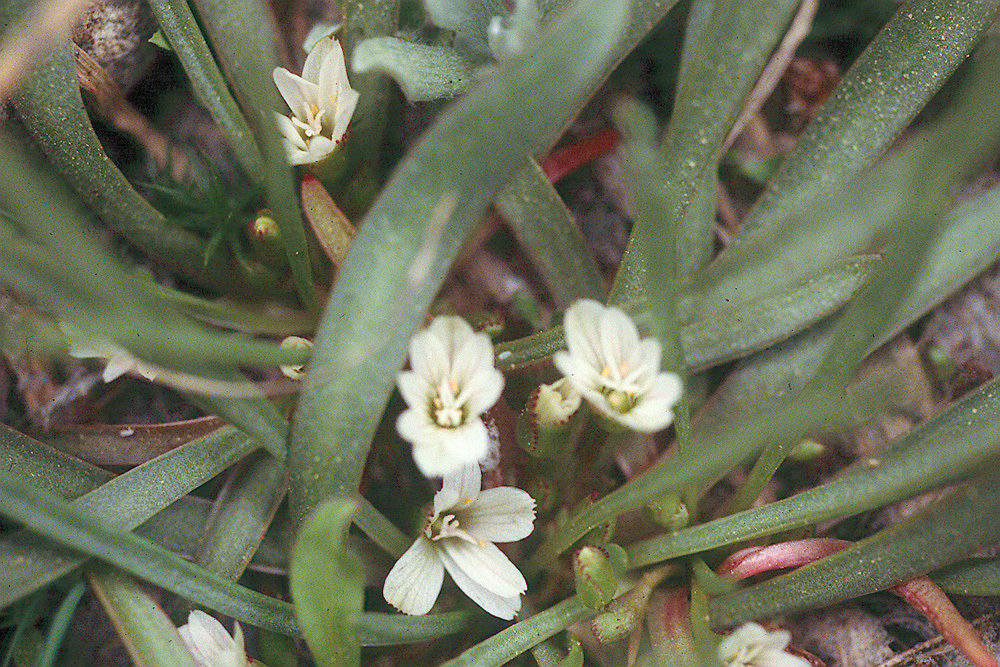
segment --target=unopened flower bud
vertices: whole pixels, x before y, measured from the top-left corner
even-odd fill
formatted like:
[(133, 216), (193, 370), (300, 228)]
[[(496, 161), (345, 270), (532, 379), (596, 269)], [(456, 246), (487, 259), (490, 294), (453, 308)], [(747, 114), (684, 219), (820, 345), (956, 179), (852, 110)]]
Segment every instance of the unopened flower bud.
[(823, 444), (811, 439), (806, 439), (795, 446), (788, 455), (787, 458), (793, 461), (803, 463), (812, 461), (822, 455), (826, 448)]
[(571, 418), (577, 413), (581, 404), (581, 396), (564, 378), (552, 384), (542, 384), (533, 391), (524, 410), (519, 417), (516, 428), (517, 441), (523, 449), (534, 456), (549, 458), (555, 458), (561, 453), (569, 435)]
[(613, 599), (617, 590), (620, 576), (624, 573), (626, 557), (624, 550), (619, 545), (609, 544), (604, 547), (598, 547), (589, 545), (581, 547), (573, 554), (573, 567), (577, 595), (584, 604), (593, 609), (602, 609)]
[(958, 370), (958, 366), (955, 361), (944, 347), (936, 344), (933, 344), (928, 346), (925, 352), (925, 359), (935, 380), (939, 382), (945, 382), (950, 380), (954, 377)]
[[(312, 349), (313, 345), (312, 341), (298, 336), (289, 336), (282, 340), (280, 347), (283, 349), (301, 349), (305, 350)], [(294, 379), (300, 379), (304, 372), (305, 364), (296, 364), (294, 365), (284, 365), (280, 366), (281, 372), (287, 377)]]
[(247, 231), (248, 242), (255, 258), (266, 265), (277, 268), (283, 268), (287, 263), (287, 257), (281, 232), (270, 210), (262, 209), (258, 213), (255, 219), (248, 224)]
[(606, 610), (592, 619), (591, 628), (594, 634), (602, 644), (622, 639), (633, 632), (644, 616), (646, 607), (653, 590), (665, 577), (676, 569), (671, 563), (645, 573), (632, 589), (611, 601)]
[(656, 499), (645, 506), (645, 514), (648, 519), (666, 528), (673, 533), (687, 526), (690, 520), (689, 511), (686, 505), (676, 493), (670, 493)]

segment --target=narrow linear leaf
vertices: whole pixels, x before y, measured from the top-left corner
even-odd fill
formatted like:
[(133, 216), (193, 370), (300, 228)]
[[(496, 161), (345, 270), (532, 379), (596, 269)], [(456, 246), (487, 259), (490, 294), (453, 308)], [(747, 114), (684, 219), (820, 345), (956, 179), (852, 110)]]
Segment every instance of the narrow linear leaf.
[(98, 344), (114, 342), (143, 360), (165, 368), (209, 375), (212, 369), (231, 371), (236, 364), (287, 363), (290, 355), (276, 343), (252, 339), (242, 334), (217, 332), (192, 321), (153, 296), (151, 280), (125, 268), (95, 237), (91, 226), (56, 179), (34, 168), (22, 150), (0, 133), (0, 148), (5, 158), (0, 164), (0, 196), (12, 217), (43, 247), (33, 247), (25, 240), (10, 244), (15, 260), (0, 266), (0, 279), (10, 283), (11, 288), (37, 300)]
[[(682, 68), (673, 109), (662, 143), (663, 176), (661, 200), (669, 205), (661, 212), (666, 221), (659, 232), (649, 229), (647, 247), (651, 284), (657, 284), (663, 270), (657, 267), (664, 243), (675, 243), (680, 276), (685, 276), (707, 263), (714, 246), (714, 208), (691, 209), (698, 193), (714, 185), (716, 172), (725, 141), (749, 94), (799, 6), (801, 0), (749, 0), (742, 2), (714, 2), (709, 20), (701, 25), (696, 42), (686, 49), (687, 60)], [(723, 73), (720, 63), (726, 63)], [(713, 186), (710, 195), (714, 201)]]
[(639, 567), (737, 542), (761, 537), (839, 517), (844, 517), (898, 501), (963, 477), (997, 455), (1000, 448), (995, 429), (1000, 421), (1000, 381), (995, 381), (899, 439), (878, 455), (875, 466), (869, 461), (858, 463), (833, 481), (780, 501), (679, 531), (672, 535), (662, 535), (631, 545), (628, 549), (630, 566)]
[(467, 650), (456, 658), (445, 663), (441, 667), (501, 667), (519, 655), (577, 622), (594, 615), (595, 611), (582, 603), (575, 597), (571, 597), (509, 627)]
[(198, 100), (206, 109), (225, 136), (244, 171), (252, 179), (259, 179), (264, 170), (263, 160), (256, 142), (244, 117), (217, 65), (198, 24), (186, 0), (151, 0), (150, 4), (160, 26), (189, 77)]
[(319, 309), (319, 297), (313, 280), (301, 208), (293, 172), (288, 164), (286, 151), (273, 114), (285, 113), (287, 109), (272, 80), (272, 70), (278, 63), (272, 12), (262, 0), (233, 3), (222, 0), (195, 0), (195, 7), (223, 69), (234, 88), (263, 154), (265, 169), (263, 176), (268, 204), (280, 229), (299, 296), (307, 310)]
[(585, 298), (603, 301), (606, 292), (604, 281), (590, 247), (569, 210), (536, 161), (530, 158), (527, 167), (518, 172), (497, 196), (495, 204), (548, 286), (558, 307), (566, 307), (576, 299)]
[[(292, 605), (237, 585), (136, 536), (111, 527), (87, 513), (69, 505), (47, 493), (0, 475), (0, 514), (69, 548), (88, 556), (94, 556), (123, 570), (194, 602), (200, 606), (232, 617), (245, 623), (290, 636), (299, 636), (299, 628)], [(361, 645), (386, 645), (423, 641), (468, 629), (471, 618), (468, 612), (452, 612), (422, 617), (406, 617), (396, 614), (364, 614), (358, 622)]]
[[(875, 214), (881, 199), (895, 195), (908, 202), (914, 175), (920, 173), (929, 159), (942, 162), (940, 153), (921, 155), (919, 143), (899, 157), (893, 157), (879, 176), (909, 185), (899, 192), (873, 172), (869, 178), (854, 179), (877, 159), (969, 53), (992, 22), (1000, 1), (920, 0), (902, 7), (856, 62), (773, 179), (742, 231), (693, 286), (714, 304), (735, 303), (806, 272), (814, 272), (835, 257), (868, 249), (883, 234), (886, 216)], [(843, 206), (845, 185), (855, 191), (856, 217), (841, 224), (831, 219)], [(863, 201), (864, 186), (876, 201)]]
[(1000, 559), (994, 558), (973, 558), (958, 563), (932, 575), (933, 580), (947, 593), (959, 595), (994, 596), (1000, 592)]
[(176, 628), (156, 602), (131, 578), (106, 566), (96, 566), (87, 571), (88, 579), (99, 600), (111, 619), (122, 641), (136, 665), (143, 667), (196, 667), (195, 661), (186, 648)]
[[(217, 474), (257, 446), (233, 429), (226, 428), (161, 456), (113, 479), (73, 502), (78, 511), (90, 513), (108, 522), (111, 527), (125, 531), (134, 529), (158, 512)], [(36, 590), (80, 565), (83, 559), (77, 554), (67, 553), (24, 533), (0, 536), (0, 559), (10, 564), (0, 572), (0, 608)]]
[(285, 494), (286, 484), (286, 472), (283, 464), (265, 452), (260, 452), (246, 460), (233, 476), (218, 499), (201, 545), (194, 559), (197, 564), (232, 581), (238, 581), (258, 548)]
[[(388, 78), (375, 71), (363, 74), (355, 74), (351, 79), (352, 87), (358, 91), (359, 97), (351, 127), (351, 138), (341, 147), (347, 154), (345, 173), (355, 174), (352, 180), (359, 186), (372, 188), (383, 180), (384, 160), (383, 154), (389, 110), (395, 99), (394, 87)], [(349, 68), (353, 70), (354, 54), (357, 46), (366, 39), (390, 36), (395, 34), (399, 26), (400, 0), (381, 0), (377, 2), (351, 2), (343, 0), (339, 3), (343, 11), (344, 21), (340, 34)], [(370, 201), (361, 201), (360, 210), (366, 209)]]
[(103, 220), (145, 254), (203, 287), (220, 291), (233, 283), (229, 280), (226, 253), (217, 253), (205, 264), (205, 243), (169, 222), (139, 195), (106, 155), (91, 125), (80, 96), (71, 47), (68, 40), (47, 60), (25, 84), (13, 101), (18, 114), (41, 149), (91, 209)]
[(347, 550), (345, 540), (356, 506), (355, 502), (336, 499), (320, 505), (301, 527), (291, 560), (290, 587), (297, 614), (310, 649), (320, 667), (350, 667), (361, 663), (357, 623), (364, 606), (364, 575), (358, 559)]
[(877, 159), (899, 135), (968, 55), (994, 20), (1000, 5), (996, 0), (914, 0), (901, 7), (846, 73), (773, 178), (745, 224), (742, 237), (757, 229), (773, 225), (789, 214), (837, 191), (837, 186), (849, 180)]
[(790, 573), (714, 599), (710, 604), (713, 628), (724, 628), (746, 621), (796, 612), (827, 605), (883, 589), (953, 562), (1000, 539), (1000, 524), (995, 519), (1000, 509), (1000, 469), (989, 465), (982, 474), (958, 487), (945, 498), (903, 521), (840, 552)]
[(426, 45), (409, 42), (393, 37), (375, 37), (360, 42), (354, 50), (352, 60), (352, 70), (357, 73), (379, 72), (394, 79), (410, 102), (426, 101), (453, 97), (466, 89), (474, 79), (475, 63), (453, 48)]
[(6, 474), (26, 481), (39, 488), (66, 499), (77, 498), (92, 490), (113, 477), (111, 473), (47, 446), (42, 443), (7, 426), (0, 424), (0, 469)]

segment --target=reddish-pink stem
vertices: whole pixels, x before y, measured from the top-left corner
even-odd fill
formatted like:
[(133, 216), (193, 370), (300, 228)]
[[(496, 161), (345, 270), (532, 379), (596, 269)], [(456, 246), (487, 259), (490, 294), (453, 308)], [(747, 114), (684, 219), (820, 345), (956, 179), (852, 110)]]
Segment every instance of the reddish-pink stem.
[(956, 648), (976, 667), (998, 667), (998, 661), (984, 644), (974, 627), (958, 611), (942, 589), (926, 576), (921, 576), (891, 587), (890, 591), (899, 596), (926, 616), (940, 632), (942, 636)]
[(720, 575), (732, 577), (739, 581), (763, 572), (805, 565), (837, 552), (851, 545), (851, 542), (832, 538), (813, 538), (780, 543), (772, 545), (750, 547), (736, 552), (730, 556), (719, 566), (718, 571)]
[[(942, 589), (924, 575), (907, 581), (888, 589), (924, 614), (934, 625), (945, 639), (957, 649), (976, 667), (1000, 667), (996, 659), (987, 648), (974, 628), (957, 610)], [(750, 547), (732, 554), (718, 568), (719, 574), (740, 580), (768, 571), (805, 565), (837, 552), (851, 545), (851, 542), (830, 538), (813, 538), (763, 546)]]
[(569, 173), (613, 149), (619, 139), (617, 131), (610, 127), (592, 136), (575, 143), (554, 150), (539, 161), (541, 168), (551, 183), (557, 183)]
[(678, 664), (694, 664), (695, 651), (690, 627), (689, 592), (687, 588), (676, 588), (665, 591), (657, 591), (653, 593), (647, 606), (647, 622), (650, 640), (655, 656), (669, 656), (675, 659)]

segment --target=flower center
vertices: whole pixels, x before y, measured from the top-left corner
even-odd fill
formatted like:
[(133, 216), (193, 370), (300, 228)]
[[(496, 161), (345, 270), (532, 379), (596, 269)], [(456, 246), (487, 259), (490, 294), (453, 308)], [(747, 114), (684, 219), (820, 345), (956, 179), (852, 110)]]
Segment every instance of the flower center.
[(437, 394), (432, 401), (432, 415), (436, 423), (441, 427), (450, 428), (461, 426), (466, 420), (466, 411), (464, 405), (465, 397), (460, 394), (458, 384), (454, 379), (448, 378), (441, 381), (438, 388)]
[(617, 375), (610, 365), (605, 365), (601, 371), (601, 377), (606, 381), (605, 386), (600, 389), (601, 393), (605, 396), (609, 407), (622, 414), (629, 412), (638, 402), (634, 387), (626, 386), (632, 383), (623, 382), (623, 378), (627, 378), (630, 370), (628, 363), (624, 361), (618, 366)]
[(447, 514), (434, 521), (428, 529), (430, 540), (437, 541), (444, 538), (457, 537), (474, 544), (482, 544), (482, 540), (478, 540), (461, 528), (458, 518), (453, 514)]
[(304, 107), (305, 112), (304, 116), (306, 120), (302, 121), (297, 115), (290, 118), (295, 125), (304, 131), (306, 137), (312, 137), (320, 135), (322, 130), (321, 118), (326, 111), (319, 108), (317, 104), (313, 103), (305, 102)]

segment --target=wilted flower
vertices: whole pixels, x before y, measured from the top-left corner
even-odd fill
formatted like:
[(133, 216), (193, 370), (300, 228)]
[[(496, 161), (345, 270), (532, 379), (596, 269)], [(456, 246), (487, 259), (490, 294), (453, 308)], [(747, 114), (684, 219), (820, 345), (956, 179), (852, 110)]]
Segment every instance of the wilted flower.
[(553, 359), (555, 365), (591, 406), (604, 416), (632, 430), (644, 432), (656, 432), (668, 426), (673, 420), (672, 408), (682, 395), (682, 382), (675, 373), (660, 372), (661, 349), (659, 342), (651, 338), (640, 340), (635, 324), (623, 311), (614, 307), (606, 307), (595, 301), (584, 299), (574, 303), (565, 313), (564, 326), (568, 351), (557, 352)]
[(233, 637), (228, 633), (220, 622), (212, 616), (200, 610), (194, 610), (189, 615), (187, 624), (177, 629), (185, 645), (199, 667), (247, 667), (248, 662), (244, 647), (244, 641), (241, 626), (236, 622)]
[(718, 657), (725, 667), (810, 667), (810, 663), (804, 659), (785, 652), (791, 637), (789, 631), (781, 630), (770, 632), (757, 623), (750, 622), (742, 625), (722, 641), (718, 648)]
[(279, 128), (285, 138), (289, 162), (294, 165), (312, 164), (321, 161), (332, 153), (345, 135), (359, 97), (348, 81), (343, 48), (337, 39), (331, 35), (320, 39), (307, 56), (301, 77), (281, 67), (273, 69), (273, 80), (292, 113), (291, 117), (278, 115)]
[(504, 384), (503, 376), (494, 366), (493, 348), (487, 335), (474, 333), (470, 325), (458, 316), (436, 317), (429, 327), (414, 336), (410, 344), (410, 362), (412, 370), (399, 373), (397, 383), (401, 394), (409, 407), (397, 419), (397, 430), (402, 437), (413, 445), (414, 460), (425, 476), (440, 476), (455, 471), (463, 464), (478, 461), (488, 455), (489, 435), (480, 415), (495, 404), (499, 398)]
[(103, 382), (108, 383), (128, 373), (135, 373), (153, 381), (158, 377), (160, 369), (156, 366), (140, 359), (124, 348), (107, 340), (97, 340), (88, 338), (73, 326), (63, 322), (59, 327), (65, 335), (69, 346), (69, 355), (75, 358), (83, 359), (88, 358), (99, 358), (107, 360), (102, 374)]
[(528, 587), (520, 572), (493, 543), (518, 541), (532, 533), (535, 501), (522, 489), (502, 487), (481, 491), (481, 474), (478, 464), (467, 464), (454, 473), (444, 476), (442, 489), (436, 493), (421, 535), (396, 563), (385, 580), (383, 594), (387, 601), (402, 612), (413, 615), (423, 615), (431, 609), (441, 589), (445, 568), (463, 592), (489, 613), (504, 619), (511, 619), (521, 606), (521, 596)]

